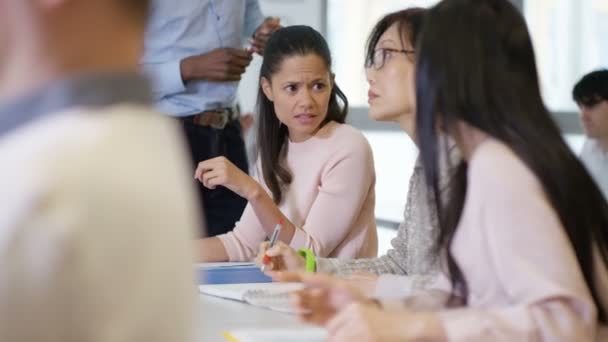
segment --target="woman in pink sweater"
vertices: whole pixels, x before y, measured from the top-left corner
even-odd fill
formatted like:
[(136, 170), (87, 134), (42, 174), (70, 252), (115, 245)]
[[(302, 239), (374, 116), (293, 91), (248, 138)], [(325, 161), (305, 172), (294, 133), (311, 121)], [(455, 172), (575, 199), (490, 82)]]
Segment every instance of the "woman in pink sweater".
[(294, 248), (309, 248), (318, 256), (349, 258), (372, 257), (377, 255), (377, 239), (374, 212), (374, 196), (375, 174), (371, 149), (366, 139), (360, 132), (344, 123), (347, 112), (347, 99), (335, 83), (331, 68), (331, 56), (326, 42), (318, 32), (308, 26), (292, 26), (278, 30), (271, 36), (265, 49), (258, 93), (259, 126), (258, 131), (258, 160), (254, 177), (250, 177), (222, 157), (200, 162), (194, 176), (209, 188), (224, 186), (248, 200), (248, 205), (233, 231), (226, 234), (197, 241), (198, 261), (247, 261), (256, 256), (259, 246), (272, 232), (278, 221), (284, 222), (278, 239)]
[[(443, 257), (442, 274), (431, 288), (397, 301), (380, 302), (366, 299), (343, 283), (327, 276), (302, 276), (306, 282), (317, 286), (298, 295), (298, 305), (306, 310), (303, 319), (326, 324), (332, 341), (608, 341), (608, 205), (590, 176), (566, 144), (542, 102), (532, 46), (523, 17), (508, 0), (445, 0), (430, 10), (425, 21), (419, 48), (416, 72), (417, 96), (417, 134), (430, 194), (439, 213), (438, 250)], [(449, 198), (439, 204), (439, 129), (447, 132), (455, 141), (464, 158), (451, 184)]]

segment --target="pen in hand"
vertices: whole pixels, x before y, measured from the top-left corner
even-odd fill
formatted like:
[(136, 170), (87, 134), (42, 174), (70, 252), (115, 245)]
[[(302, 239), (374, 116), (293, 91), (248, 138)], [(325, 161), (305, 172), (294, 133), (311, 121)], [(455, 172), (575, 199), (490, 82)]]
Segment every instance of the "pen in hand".
[[(272, 248), (275, 244), (282, 228), (283, 222), (281, 219), (275, 227), (270, 239), (268, 249)], [(265, 270), (266, 265), (270, 264), (271, 258), (271, 257), (266, 254), (265, 254), (262, 261), (263, 265), (261, 267), (261, 271), (264, 272)]]

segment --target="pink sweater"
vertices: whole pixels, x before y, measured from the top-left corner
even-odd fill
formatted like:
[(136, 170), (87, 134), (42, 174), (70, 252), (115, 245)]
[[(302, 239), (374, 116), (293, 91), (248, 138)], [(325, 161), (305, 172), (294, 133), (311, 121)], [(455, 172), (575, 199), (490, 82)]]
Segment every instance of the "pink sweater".
[[(287, 165), (293, 176), (293, 181), (284, 194), (284, 199), (278, 208), (296, 227), (296, 231), (289, 245), (295, 249), (309, 248), (318, 256), (348, 258), (376, 257), (377, 253), (377, 236), (374, 213), (375, 201), (375, 175), (372, 151), (365, 137), (351, 126), (330, 122), (320, 129), (316, 135), (301, 143), (288, 142)], [(219, 236), (229, 256), (230, 261), (247, 261), (255, 257), (260, 244), (267, 236), (251, 205), (247, 205), (241, 218), (232, 232)], [(259, 171), (255, 178), (268, 191)]]
[[(506, 145), (493, 139), (489, 139), (475, 150), (469, 164), (467, 194), (459, 227), (452, 245), (452, 252), (468, 283), (468, 307), (442, 309), (442, 299), (450, 287), (446, 276), (441, 276), (432, 288), (416, 294), (406, 300), (406, 307), (420, 309), (437, 308), (450, 341), (593, 341), (608, 341), (606, 327), (597, 327), (597, 311), (570, 242), (556, 212), (549, 202), (538, 178)], [(604, 309), (608, 309), (608, 269), (595, 252), (597, 286), (600, 290), (600, 303)], [(399, 306), (405, 303), (384, 303), (389, 307)]]

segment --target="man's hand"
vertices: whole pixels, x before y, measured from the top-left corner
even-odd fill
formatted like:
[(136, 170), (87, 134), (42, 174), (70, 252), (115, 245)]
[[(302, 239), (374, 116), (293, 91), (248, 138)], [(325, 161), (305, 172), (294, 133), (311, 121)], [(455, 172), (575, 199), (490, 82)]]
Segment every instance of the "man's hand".
[(207, 53), (186, 58), (181, 61), (181, 73), (184, 83), (191, 81), (201, 80), (222, 82), (231, 81), (239, 81), (242, 75), (252, 59), (252, 54), (245, 49), (223, 48), (219, 48)]
[(280, 28), (281, 28), (280, 19), (278, 18), (269, 17), (258, 27), (253, 35), (249, 40), (249, 42), (251, 45), (251, 51), (260, 54), (258, 55), (263, 55), (264, 50), (267, 42), (272, 33)]

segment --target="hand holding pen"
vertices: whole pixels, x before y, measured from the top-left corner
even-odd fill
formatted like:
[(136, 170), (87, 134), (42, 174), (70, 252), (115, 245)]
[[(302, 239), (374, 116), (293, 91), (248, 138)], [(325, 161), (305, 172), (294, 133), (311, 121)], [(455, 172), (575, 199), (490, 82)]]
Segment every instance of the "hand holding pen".
[[(283, 221), (279, 220), (278, 224), (276, 225), (272, 234), (269, 241), (268, 246), (269, 249), (273, 247), (275, 244), (280, 234), (283, 225)], [(262, 260), (262, 262), (261, 271), (264, 272), (266, 267), (271, 261), (271, 257), (264, 253)]]

